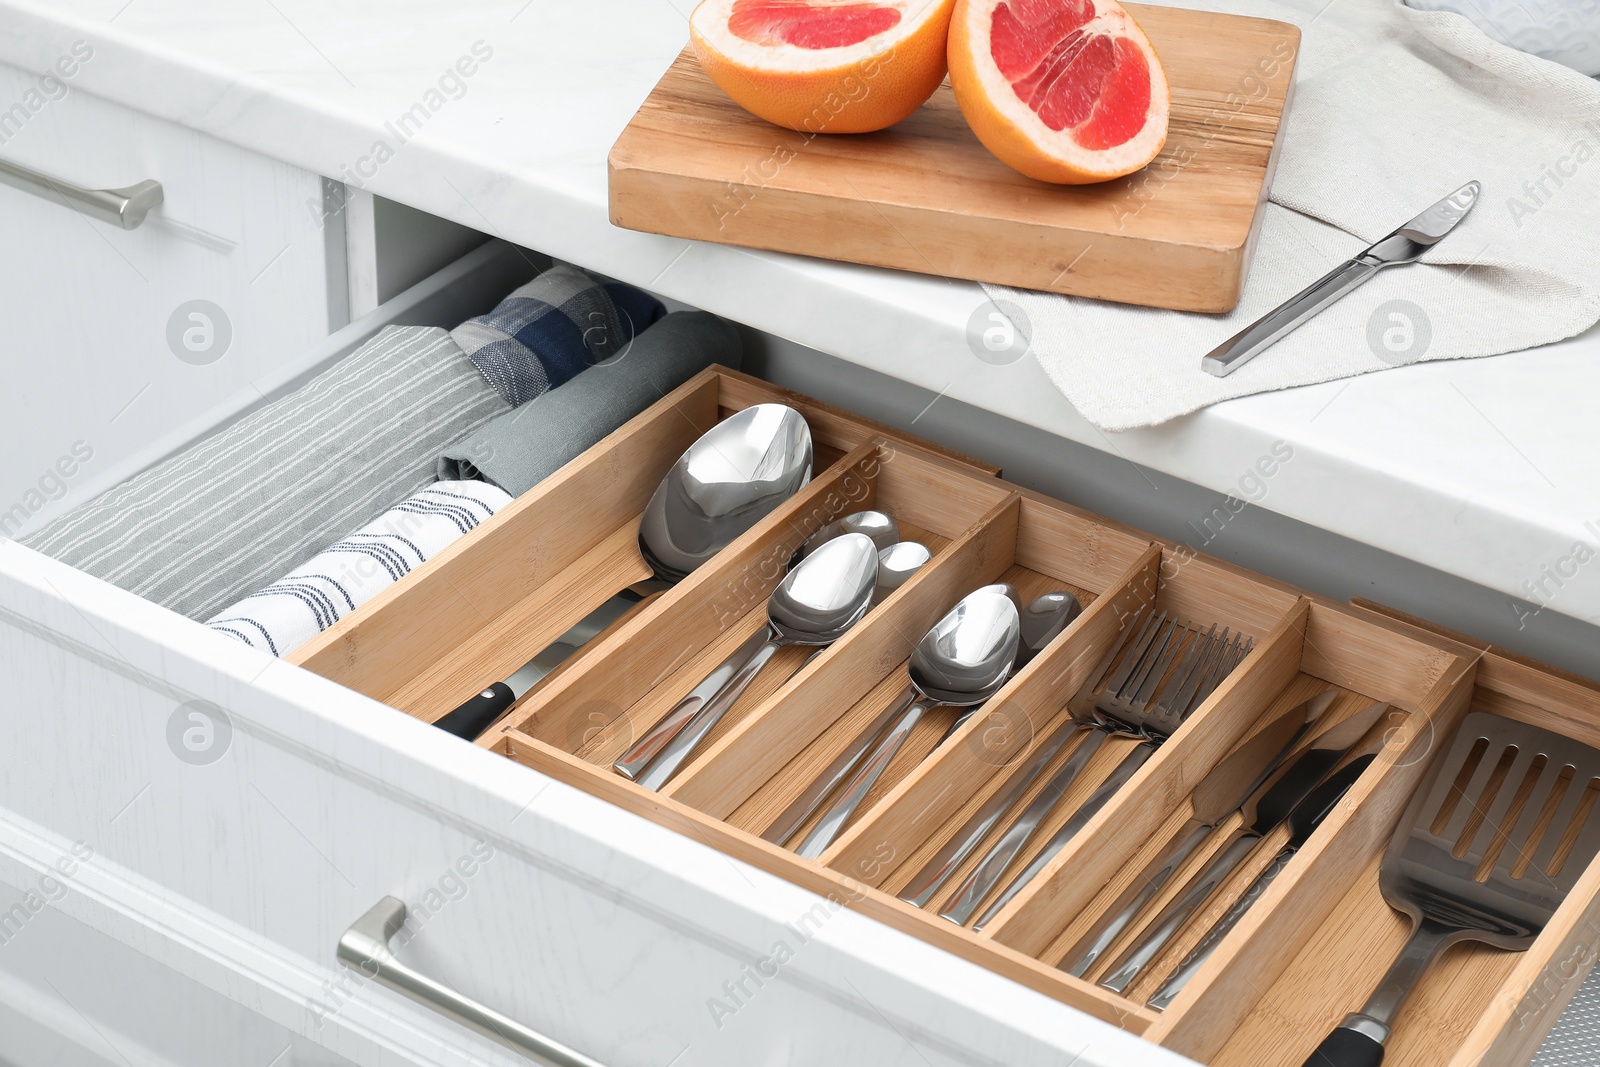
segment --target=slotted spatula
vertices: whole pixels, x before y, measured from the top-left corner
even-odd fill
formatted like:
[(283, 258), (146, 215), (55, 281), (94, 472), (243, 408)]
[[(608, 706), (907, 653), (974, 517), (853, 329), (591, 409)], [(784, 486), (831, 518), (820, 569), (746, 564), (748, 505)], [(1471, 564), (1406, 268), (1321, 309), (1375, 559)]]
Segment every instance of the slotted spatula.
[(1436, 761), (1408, 807), (1380, 866), (1380, 887), (1387, 904), (1414, 920), (1413, 936), (1361, 1011), (1346, 1018), (1307, 1060), (1304, 1067), (1379, 1067), (1393, 1020), (1428, 966), (1448, 947), (1463, 940), (1476, 940), (1504, 950), (1525, 950), (1531, 945), (1600, 849), (1600, 751), (1549, 731), (1482, 712), (1468, 714), (1444, 755)]

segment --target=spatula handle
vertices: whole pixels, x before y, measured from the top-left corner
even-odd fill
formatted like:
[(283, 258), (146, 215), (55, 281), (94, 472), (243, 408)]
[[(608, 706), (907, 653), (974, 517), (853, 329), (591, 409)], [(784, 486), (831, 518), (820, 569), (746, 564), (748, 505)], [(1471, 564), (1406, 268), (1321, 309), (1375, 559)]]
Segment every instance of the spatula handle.
[(1358, 1029), (1354, 1021), (1364, 1019), (1360, 1016), (1353, 1016), (1342, 1025), (1329, 1034), (1305, 1062), (1303, 1067), (1380, 1067), (1384, 1058), (1384, 1044)]

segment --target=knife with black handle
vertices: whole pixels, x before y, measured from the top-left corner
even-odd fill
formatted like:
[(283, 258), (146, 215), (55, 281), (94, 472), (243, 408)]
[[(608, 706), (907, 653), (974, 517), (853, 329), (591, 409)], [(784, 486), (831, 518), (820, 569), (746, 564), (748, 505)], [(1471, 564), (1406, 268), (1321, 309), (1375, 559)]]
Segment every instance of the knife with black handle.
[(502, 682), (495, 682), (434, 722), (435, 727), (470, 741), (482, 735), (537, 683), (607, 627), (637, 606), (643, 598), (626, 590), (604, 603)]
[(1289, 840), (1228, 911), (1207, 933), (1149, 1000), (1147, 1005), (1158, 1011), (1164, 1011), (1205, 963), (1225, 937), (1233, 930), (1328, 817), (1361, 775), (1376, 758), (1376, 754), (1366, 754), (1352, 761), (1329, 777), (1294, 808), (1287, 821), (1290, 828)]
[(1264, 838), (1289, 818), (1292, 812), (1371, 730), (1390, 705), (1378, 702), (1322, 732), (1301, 752), (1239, 807), (1244, 824), (1172, 902), (1159, 913), (1139, 940), (1117, 959), (1099, 985), (1122, 994), (1221, 885), (1225, 883)]

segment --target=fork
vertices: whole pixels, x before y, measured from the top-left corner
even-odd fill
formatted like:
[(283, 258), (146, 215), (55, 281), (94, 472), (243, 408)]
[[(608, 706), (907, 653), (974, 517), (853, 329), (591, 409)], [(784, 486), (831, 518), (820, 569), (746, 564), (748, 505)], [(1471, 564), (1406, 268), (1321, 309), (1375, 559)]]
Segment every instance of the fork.
[[(980, 930), (1074, 837), (1206, 698), (1251, 649), (1253, 643), (1225, 627), (1219, 637), (1215, 624), (1206, 633), (1162, 614), (1149, 616), (1134, 630), (1143, 609), (1129, 622), (1130, 639), (1114, 647), (1095, 672), (1097, 676), (1068, 707), (1078, 728), (1091, 731), (1074, 753), (965, 880), (939, 915), (964, 926), (1108, 738), (1115, 736), (1136, 737), (1140, 742), (983, 915), (975, 928)], [(1025, 791), (1030, 780), (1024, 777), (1010, 787), (1004, 807)], [(969, 852), (976, 843), (973, 833), (957, 833), (956, 838)], [(982, 810), (969, 826), (979, 839), (989, 828), (976, 825)], [(918, 890), (924, 900), (932, 893)], [(945, 863), (946, 873), (956, 865)]]

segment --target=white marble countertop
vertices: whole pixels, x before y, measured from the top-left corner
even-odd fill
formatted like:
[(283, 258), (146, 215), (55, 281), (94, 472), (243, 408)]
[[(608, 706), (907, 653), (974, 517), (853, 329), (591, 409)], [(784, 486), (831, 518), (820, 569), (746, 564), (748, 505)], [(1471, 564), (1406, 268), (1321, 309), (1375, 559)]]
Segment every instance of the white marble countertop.
[[(660, 237), (618, 229), (608, 223), (605, 159), (614, 140), (684, 43), (691, 0), (489, 0), (451, 4), (430, 0), (0, 0), (0, 60), (42, 73), (81, 38), (95, 49), (70, 84), (435, 214), (620, 278), (1217, 491), (1243, 496), (1239, 481), (1277, 441), (1290, 444), (1294, 457), (1257, 502), (1275, 511), (1503, 592), (1554, 611), (1600, 625), (1600, 523), (1600, 332), (1513, 356), (1420, 365), (1350, 380), (1232, 401), (1158, 428), (1108, 436), (1091, 426), (1056, 392), (1032, 358), (1000, 368), (975, 359), (964, 340), (965, 323), (984, 298), (975, 284)], [(427, 112), (420, 131), (402, 141), (392, 124), (419, 103)]]

